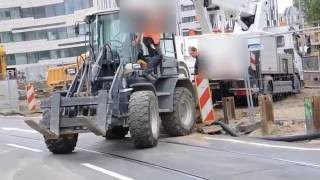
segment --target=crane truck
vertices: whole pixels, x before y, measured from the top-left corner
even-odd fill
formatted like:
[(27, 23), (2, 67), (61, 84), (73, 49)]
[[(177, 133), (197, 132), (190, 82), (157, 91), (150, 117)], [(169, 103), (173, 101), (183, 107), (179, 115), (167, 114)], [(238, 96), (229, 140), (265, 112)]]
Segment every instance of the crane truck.
[[(230, 28), (232, 34), (245, 36), (248, 40), (248, 50), (250, 53), (251, 61), (249, 58), (250, 65), (249, 69), (251, 90), (255, 100), (260, 93), (265, 93), (275, 95), (286, 93), (299, 93), (301, 88), (301, 81), (303, 81), (302, 61), (295, 44), (295, 39), (294, 32), (291, 32), (291, 27), (277, 27), (276, 19), (272, 19), (271, 4), (275, 1), (265, 0), (193, 0), (198, 18), (199, 17), (201, 29), (203, 34), (212, 34), (215, 32), (230, 33)], [(219, 102), (221, 96), (229, 96), (242, 97), (247, 95), (244, 80), (211, 79), (211, 86), (215, 96)], [(187, 48), (191, 46), (198, 47), (198, 40), (201, 35), (186, 38), (184, 43)], [(222, 45), (222, 48), (229, 49), (228, 45)], [(231, 48), (230, 53), (233, 53)], [(214, 34), (218, 36), (221, 34)]]

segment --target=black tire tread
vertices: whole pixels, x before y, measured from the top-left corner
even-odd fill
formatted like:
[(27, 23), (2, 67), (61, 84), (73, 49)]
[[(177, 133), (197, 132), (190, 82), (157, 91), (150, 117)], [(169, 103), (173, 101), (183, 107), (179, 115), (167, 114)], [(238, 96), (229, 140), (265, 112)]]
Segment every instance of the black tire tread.
[(58, 139), (45, 139), (45, 142), (49, 151), (53, 153), (54, 154), (68, 154), (73, 152), (76, 146), (78, 138), (78, 134), (72, 134), (68, 135), (64, 135), (62, 136)]
[[(167, 133), (171, 136), (183, 136), (191, 134), (193, 132), (195, 125), (195, 118), (194, 116), (194, 121), (191, 129), (185, 129), (179, 120), (179, 112), (178, 108), (179, 100), (185, 96), (189, 97), (190, 99), (194, 100), (194, 98), (192, 94), (187, 88), (181, 87), (177, 87), (175, 90), (173, 102), (174, 111), (172, 113), (168, 113), (161, 115), (162, 123), (162, 124)], [(194, 112), (195, 110), (195, 104), (193, 100), (194, 108)], [(195, 115), (195, 111), (193, 114)]]
[(139, 92), (134, 92), (131, 96), (129, 104), (129, 127), (131, 136), (135, 146), (138, 148), (150, 148), (156, 146), (157, 144), (158, 139), (154, 139), (151, 128), (150, 118), (151, 112), (150, 114), (150, 109), (152, 109), (152, 106), (156, 106), (158, 110), (158, 107), (157, 100), (153, 92), (149, 91), (137, 91)]

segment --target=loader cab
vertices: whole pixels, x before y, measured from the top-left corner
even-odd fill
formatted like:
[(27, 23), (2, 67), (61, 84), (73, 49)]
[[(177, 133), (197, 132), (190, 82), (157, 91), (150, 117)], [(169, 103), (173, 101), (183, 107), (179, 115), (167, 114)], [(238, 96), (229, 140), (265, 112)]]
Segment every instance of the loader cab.
[(102, 48), (107, 48), (109, 53), (106, 55), (112, 58), (113, 61), (118, 61), (122, 60), (132, 62), (133, 58), (131, 44), (132, 34), (121, 31), (120, 18), (120, 14), (119, 10), (112, 10), (105, 12), (100, 12), (87, 16), (85, 21), (89, 26), (89, 43), (90, 53), (96, 58), (99, 54)]

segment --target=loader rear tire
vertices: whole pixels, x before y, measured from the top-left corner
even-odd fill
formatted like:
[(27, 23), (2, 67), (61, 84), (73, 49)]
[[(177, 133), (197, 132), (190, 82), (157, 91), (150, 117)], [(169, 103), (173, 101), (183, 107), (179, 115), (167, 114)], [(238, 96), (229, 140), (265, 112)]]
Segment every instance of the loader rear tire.
[(157, 99), (154, 93), (150, 91), (138, 91), (140, 92), (135, 92), (131, 95), (129, 105), (129, 127), (131, 136), (134, 144), (136, 148), (150, 148), (156, 146), (158, 141), (160, 130), (160, 121), (158, 103)]
[(108, 140), (111, 140), (124, 139), (127, 134), (128, 134), (129, 128), (125, 127), (118, 126), (114, 127), (106, 132), (106, 136), (104, 137)]
[(172, 113), (168, 113), (161, 115), (162, 123), (163, 126), (167, 133), (171, 136), (183, 136), (188, 135), (192, 133), (195, 125), (195, 119), (196, 111), (195, 102), (194, 98), (192, 94), (187, 88), (181, 87), (177, 87), (175, 90), (174, 94), (174, 98), (173, 107), (174, 111)]
[(45, 142), (49, 151), (53, 153), (54, 154), (68, 154), (73, 152), (76, 146), (78, 138), (78, 134), (72, 134), (68, 135), (63, 135), (58, 138), (60, 139), (45, 139)]

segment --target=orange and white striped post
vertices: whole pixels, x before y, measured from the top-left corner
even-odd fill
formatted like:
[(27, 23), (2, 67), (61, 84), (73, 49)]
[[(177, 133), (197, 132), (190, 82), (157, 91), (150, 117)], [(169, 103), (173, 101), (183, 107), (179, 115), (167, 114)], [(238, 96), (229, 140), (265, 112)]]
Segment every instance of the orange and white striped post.
[(200, 75), (196, 75), (198, 76), (195, 76), (195, 81), (198, 97), (199, 106), (201, 114), (202, 122), (206, 124), (209, 124), (215, 121), (215, 116), (213, 108), (213, 104), (211, 92), (209, 82), (209, 80)]
[(35, 93), (34, 88), (32, 84), (28, 84), (26, 87), (27, 92), (27, 96), (28, 108), (31, 112), (35, 112), (36, 110), (36, 104)]

